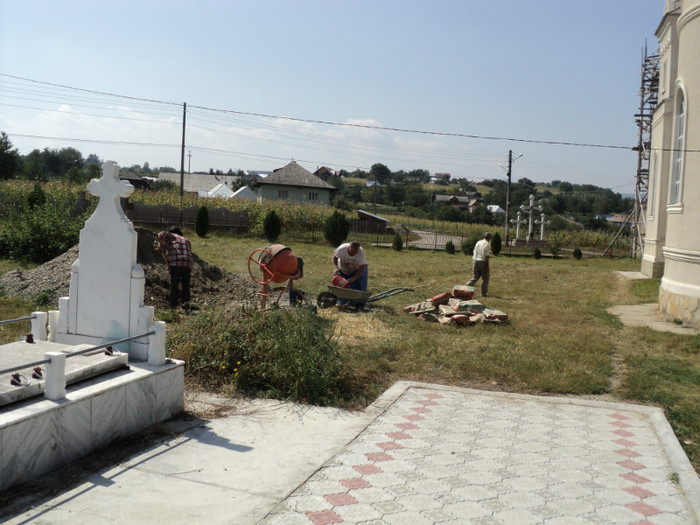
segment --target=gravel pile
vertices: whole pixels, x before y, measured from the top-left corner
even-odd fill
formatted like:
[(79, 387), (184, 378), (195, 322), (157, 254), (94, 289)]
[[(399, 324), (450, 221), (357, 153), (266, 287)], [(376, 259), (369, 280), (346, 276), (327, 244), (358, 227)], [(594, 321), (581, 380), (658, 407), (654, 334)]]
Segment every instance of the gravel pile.
[[(18, 269), (12, 270), (0, 276), (0, 293), (9, 297), (19, 297), (27, 299), (45, 298), (48, 304), (56, 306), (59, 297), (69, 296), (70, 275), (72, 265), (79, 256), (79, 249), (77, 245), (60, 256), (30, 271), (24, 272)], [(260, 287), (252, 281), (248, 275), (233, 274), (225, 271), (203, 260), (194, 253), (194, 263), (191, 282), (193, 305), (201, 308), (211, 303), (223, 301), (237, 303), (253, 300)], [(162, 311), (169, 309), (168, 298), (170, 278), (163, 258), (154, 249), (155, 234), (148, 230), (136, 228), (138, 235), (137, 261), (143, 268), (146, 278), (144, 303)]]

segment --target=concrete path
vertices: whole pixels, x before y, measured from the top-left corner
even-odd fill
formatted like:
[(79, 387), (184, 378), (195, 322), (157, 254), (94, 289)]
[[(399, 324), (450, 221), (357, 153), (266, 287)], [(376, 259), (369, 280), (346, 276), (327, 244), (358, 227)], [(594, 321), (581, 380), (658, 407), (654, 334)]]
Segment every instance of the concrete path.
[(16, 524), (116, 523), (173, 524), (181, 523), (294, 525), (357, 524), (518, 524), (700, 524), (700, 482), (659, 408), (567, 398), (507, 394), (399, 381), (364, 412), (358, 413), (258, 401), (247, 405), (245, 412), (200, 423), (167, 440), (119, 465), (91, 475), (66, 492), (18, 511), (5, 523)]

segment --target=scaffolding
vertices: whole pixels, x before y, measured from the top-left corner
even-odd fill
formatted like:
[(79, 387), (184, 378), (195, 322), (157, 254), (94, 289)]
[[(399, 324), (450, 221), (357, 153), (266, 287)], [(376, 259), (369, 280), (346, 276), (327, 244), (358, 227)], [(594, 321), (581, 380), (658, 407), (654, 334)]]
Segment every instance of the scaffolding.
[(631, 257), (635, 258), (639, 252), (643, 252), (644, 244), (644, 236), (646, 232), (646, 214), (649, 185), (649, 169), (651, 146), (653, 114), (658, 102), (659, 72), (659, 55), (648, 55), (645, 45), (642, 63), (640, 95), (640, 110), (635, 116), (638, 129), (638, 144), (635, 149), (638, 153), (638, 162), (635, 192), (635, 205), (630, 215), (629, 220), (632, 235), (630, 247)]

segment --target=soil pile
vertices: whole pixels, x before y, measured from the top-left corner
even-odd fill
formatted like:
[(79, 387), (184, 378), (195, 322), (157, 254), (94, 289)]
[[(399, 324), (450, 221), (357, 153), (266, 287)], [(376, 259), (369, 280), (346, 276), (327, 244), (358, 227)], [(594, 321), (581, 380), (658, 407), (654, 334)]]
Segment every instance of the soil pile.
[[(10, 297), (21, 297), (27, 299), (35, 299), (40, 298), (48, 304), (57, 305), (59, 297), (69, 296), (69, 291), (71, 268), (79, 256), (79, 246), (77, 245), (60, 256), (28, 272), (15, 269), (0, 276), (0, 292)], [(212, 303), (221, 301), (242, 302), (253, 300), (260, 287), (252, 281), (248, 275), (232, 274), (203, 260), (194, 254), (191, 282), (192, 296), (192, 304), (200, 308)], [(138, 235), (137, 261), (144, 270), (146, 278), (144, 304), (163, 310), (169, 309), (168, 298), (170, 279), (163, 257), (154, 250), (155, 234), (148, 230), (136, 228)]]

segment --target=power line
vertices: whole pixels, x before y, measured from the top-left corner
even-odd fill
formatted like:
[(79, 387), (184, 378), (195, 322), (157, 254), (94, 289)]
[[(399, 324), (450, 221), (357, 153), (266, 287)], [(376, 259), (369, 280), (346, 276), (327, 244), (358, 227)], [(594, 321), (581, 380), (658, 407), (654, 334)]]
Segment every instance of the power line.
[[(434, 131), (392, 127), (366, 124), (346, 123), (323, 120), (241, 111), (208, 107), (196, 105), (190, 105), (190, 107), (206, 111), (259, 117), (268, 119), (285, 120), (296, 122), (365, 129), (436, 136), (497, 141), (505, 141), (536, 144), (615, 149), (626, 150), (633, 150), (633, 147), (626, 146), (546, 140), (528, 139), (471, 134)], [(92, 90), (37, 80), (1, 73), (0, 76), (46, 85), (90, 93), (127, 99), (168, 105), (182, 105), (178, 103), (116, 94), (107, 92)]]

